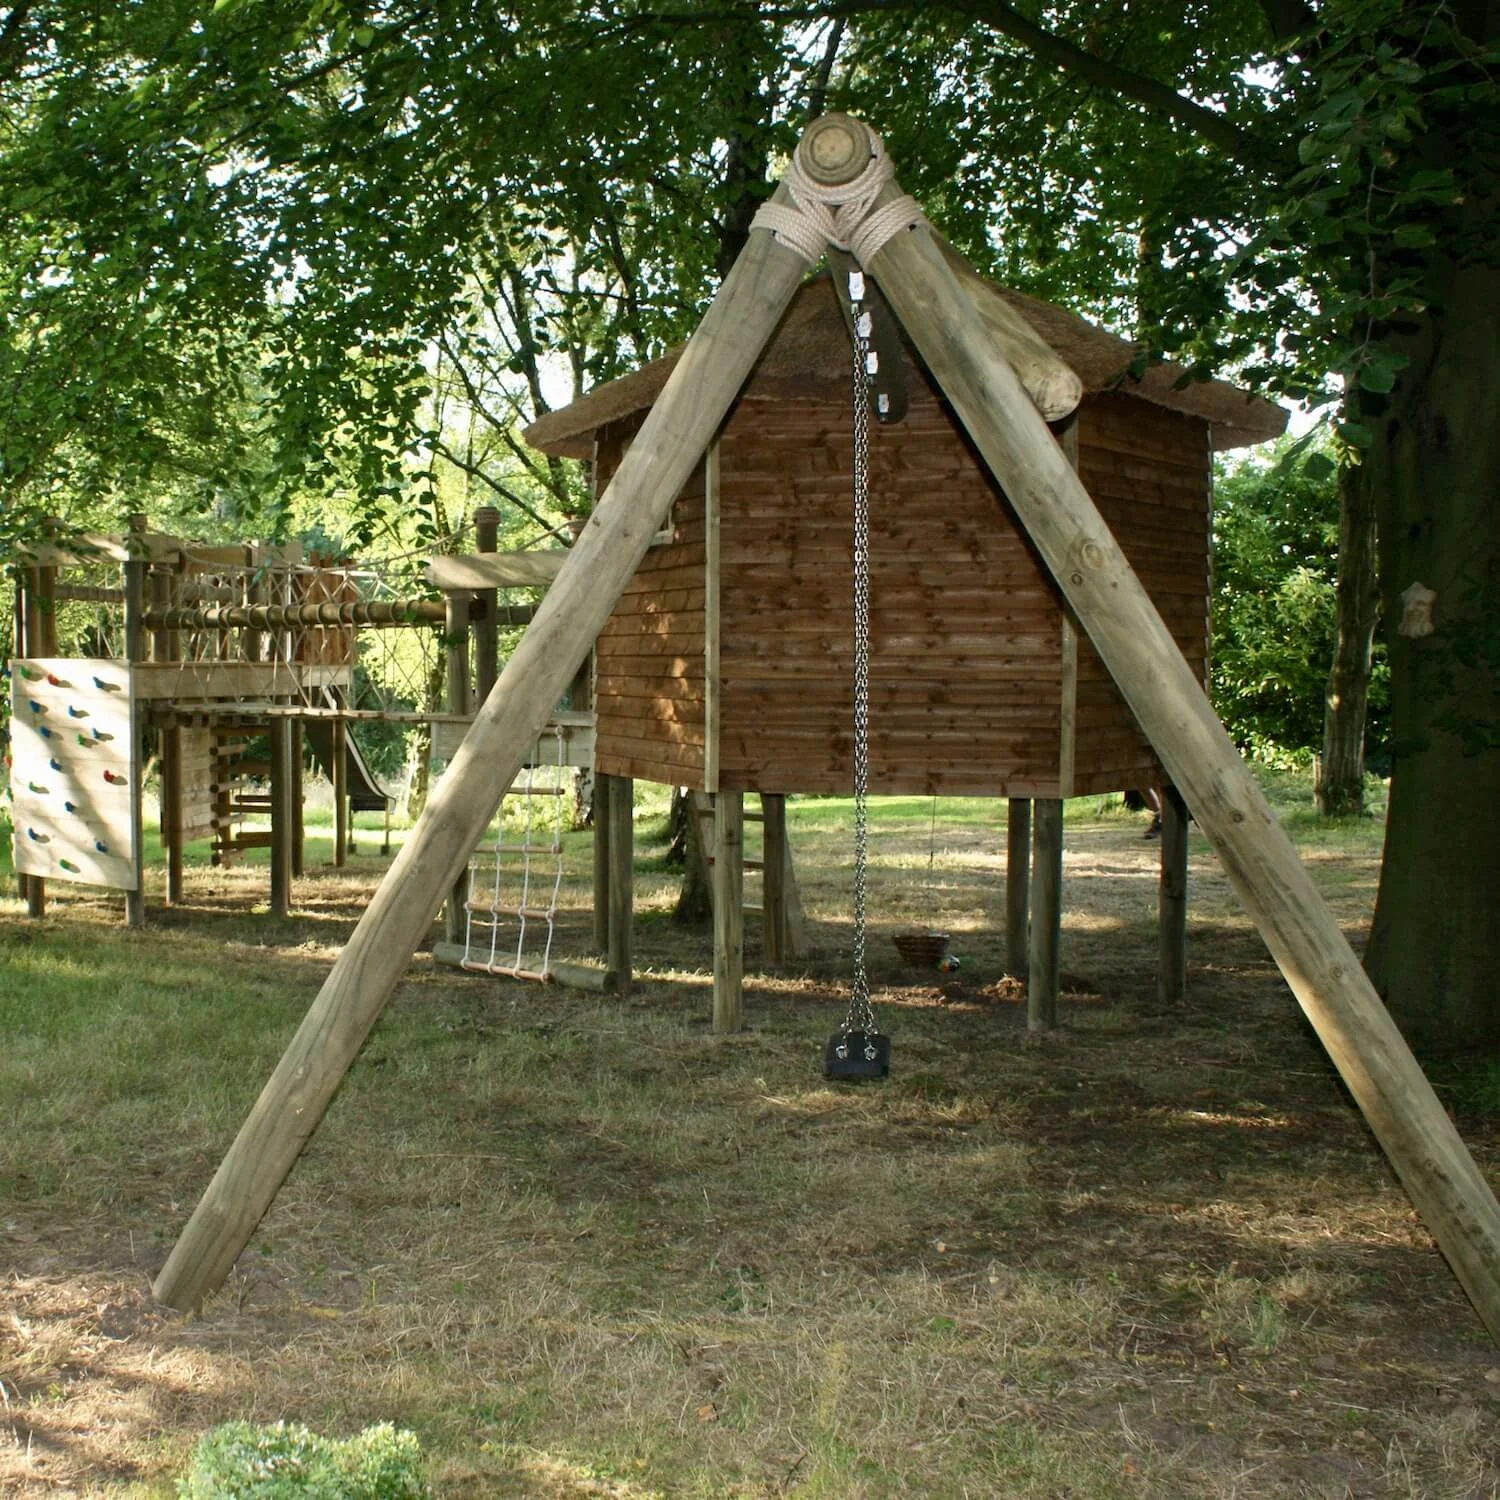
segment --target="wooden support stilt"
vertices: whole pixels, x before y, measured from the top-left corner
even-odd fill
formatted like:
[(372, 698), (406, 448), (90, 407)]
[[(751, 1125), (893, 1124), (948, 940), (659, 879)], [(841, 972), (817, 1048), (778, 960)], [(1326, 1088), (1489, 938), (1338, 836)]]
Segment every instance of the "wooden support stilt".
[(1063, 800), (1048, 798), (1033, 802), (1031, 906), (1027, 966), (1028, 1028), (1034, 1031), (1056, 1027), (1060, 966), (1060, 939), (1062, 902)]
[[(444, 636), (446, 659), (446, 709), (450, 714), (467, 714), (473, 709), (470, 697), (468, 639), (470, 616), (468, 596), (450, 592), (445, 597), (446, 610)], [(444, 928), (447, 942), (464, 943), (467, 924), (466, 904), (469, 898), (470, 872), (466, 862), (450, 886), (444, 910)]]
[[(124, 621), (126, 659), (132, 664), (144, 662), (147, 652), (147, 641), (143, 623), (147, 597), (148, 552), (145, 544), (146, 516), (136, 513), (128, 518), (127, 548), (129, 554), (123, 568), (125, 596)], [(126, 891), (126, 918), (128, 927), (144, 927), (146, 913), (144, 863), (144, 842), (141, 815), (142, 794), (141, 777), (142, 748), (139, 742), (139, 728), (133, 711), (131, 729), (133, 741), (129, 758), (132, 782), (129, 791), (133, 813), (132, 846), (134, 853), (134, 888)]]
[(182, 729), (174, 725), (163, 730), (161, 736), (161, 832), (166, 858), (165, 902), (169, 906), (179, 906), (183, 900), (183, 806)]
[(333, 864), (340, 868), (346, 866), (350, 831), (347, 754), (348, 728), (345, 720), (334, 720), (330, 726), (330, 765), (334, 818), (333, 841)]
[(1171, 785), (1162, 788), (1160, 847), (1158, 997), (1163, 1003), (1178, 1004), (1186, 999), (1186, 941), (1188, 869), (1187, 810), (1181, 794)]
[(1030, 799), (1010, 798), (1007, 802), (1006, 963), (1012, 976), (1024, 978), (1027, 971), (1029, 940), (1031, 831), (1032, 807)]
[(788, 941), (786, 800), (784, 794), (763, 793), (760, 798), (763, 822), (763, 961), (770, 968), (786, 962)]
[[(31, 582), (36, 570), (17, 568), (15, 572), (13, 627), (14, 655), (18, 657), (39, 656), (41, 652), (35, 648), (32, 622), (33, 612), (30, 602)], [(31, 891), (34, 878), (18, 871), (16, 878), (18, 896), (27, 903), (28, 914), (36, 918), (45, 914), (45, 897), (41, 897), (41, 910), (34, 910)]]
[(868, 267), (952, 405), (1216, 852), (1307, 1016), (1493, 1337), (1500, 1339), (1500, 1207), (1334, 920), (1136, 575), (1009, 366), (983, 334), (969, 293), (958, 283), (928, 231), (920, 227), (889, 239)]
[(291, 874), (294, 879), (302, 878), (305, 868), (305, 806), (304, 739), (303, 725), (294, 718), (290, 723), (290, 740), (288, 765), (290, 786), (289, 790), (291, 819)]
[(743, 1026), (743, 793), (720, 791), (715, 797), (712, 881), (714, 893), (713, 1027), (716, 1034), (737, 1031)]
[(609, 945), (610, 878), (610, 818), (609, 809), (612, 780), (609, 776), (595, 773), (593, 784), (593, 938), (595, 950), (601, 953), (607, 952)]
[(615, 974), (618, 993), (628, 996), (632, 987), (633, 889), (633, 781), (626, 777), (611, 777), (608, 805), (608, 969)]
[(291, 761), (292, 751), (292, 723), (290, 719), (276, 718), (270, 721), (267, 729), (270, 745), (271, 819), (270, 868), (270, 909), (273, 916), (281, 918), (288, 916), (291, 907), (293, 826)]

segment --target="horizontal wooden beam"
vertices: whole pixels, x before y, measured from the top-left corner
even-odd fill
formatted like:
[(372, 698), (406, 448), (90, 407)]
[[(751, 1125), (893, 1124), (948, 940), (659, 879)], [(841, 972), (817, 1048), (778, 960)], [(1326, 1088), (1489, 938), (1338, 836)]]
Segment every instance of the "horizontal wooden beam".
[(438, 600), (420, 598), (400, 600), (329, 600), (288, 605), (209, 605), (145, 609), (142, 622), (147, 629), (184, 630), (217, 630), (249, 627), (258, 630), (316, 627), (399, 627), (444, 623), (444, 604)]
[(502, 587), (547, 586), (556, 578), (569, 553), (566, 549), (552, 549), (544, 551), (433, 557), (429, 562), (425, 575), (428, 582), (445, 592), (488, 589)]
[(352, 680), (352, 666), (340, 665), (237, 662), (168, 662), (134, 664), (130, 672), (137, 701), (185, 701), (257, 696), (293, 695), (324, 687), (347, 686)]

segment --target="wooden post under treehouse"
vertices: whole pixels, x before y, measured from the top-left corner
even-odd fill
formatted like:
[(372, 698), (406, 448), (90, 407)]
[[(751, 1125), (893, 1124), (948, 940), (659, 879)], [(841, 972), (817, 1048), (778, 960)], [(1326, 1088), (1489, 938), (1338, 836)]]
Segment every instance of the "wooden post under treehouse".
[(1010, 973), (1016, 977), (1025, 978), (1029, 947), (1028, 926), (1030, 907), (1030, 861), (1032, 805), (1029, 799), (1011, 797), (1007, 801), (1006, 925), (1006, 962)]
[(630, 777), (612, 776), (607, 802), (609, 831), (607, 840), (608, 876), (608, 972), (614, 975), (617, 993), (625, 997), (632, 989), (633, 945), (633, 817), (634, 783)]
[(1158, 933), (1158, 999), (1165, 1004), (1176, 1004), (1185, 1000), (1187, 989), (1186, 925), (1188, 869), (1188, 814), (1181, 795), (1173, 785), (1162, 787)]

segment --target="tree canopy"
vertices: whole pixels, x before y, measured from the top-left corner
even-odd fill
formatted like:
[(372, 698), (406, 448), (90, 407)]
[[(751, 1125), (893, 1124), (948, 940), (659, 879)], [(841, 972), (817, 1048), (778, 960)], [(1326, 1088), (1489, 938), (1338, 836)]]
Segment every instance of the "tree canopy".
[[(1380, 523), (1386, 617), (1414, 580), (1437, 591), (1439, 630), (1428, 638), (1389, 634), (1396, 778), (1382, 912), (1400, 914), (1401, 944), (1377, 921), (1376, 966), (1405, 943), (1411, 970), (1379, 977), (1398, 1012), (1500, 1047), (1500, 1019), (1481, 984), (1473, 934), (1496, 926), (1495, 896), (1448, 902), (1429, 935), (1406, 929), (1413, 899), (1389, 882), (1414, 878), (1439, 851), (1404, 841), (1436, 804), (1461, 796), (1487, 810), (1441, 847), (1465, 892), (1493, 891), (1500, 801), (1493, 503), (1500, 455), (1485, 391), (1496, 373), (1499, 18), (1488, 0), (1128, 0), (1014, 0), (516, 0), (497, 8), (455, 0), (161, 0), (152, 6), (13, 0), (0, 22), (0, 498), (12, 537), (77, 504), (132, 506), (143, 491), (173, 490), (182, 505), (283, 526), (296, 496), (341, 493), (368, 534), (396, 509), (430, 517), (444, 463), (541, 521), (582, 501), (565, 474), (520, 449), (515, 422), (681, 337), (742, 239), (801, 123), (825, 107), (848, 107), (883, 131), (904, 183), (962, 250), (1007, 282), (1101, 316), (1204, 374), (1224, 367), (1276, 394), (1341, 397), (1337, 439), (1360, 464)], [(1432, 943), (1471, 957), (1434, 966)]]

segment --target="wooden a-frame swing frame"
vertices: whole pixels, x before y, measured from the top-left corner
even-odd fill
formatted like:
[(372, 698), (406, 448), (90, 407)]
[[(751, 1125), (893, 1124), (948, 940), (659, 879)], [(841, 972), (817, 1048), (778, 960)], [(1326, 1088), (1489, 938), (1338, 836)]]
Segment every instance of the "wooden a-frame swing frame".
[[(889, 237), (865, 265), (948, 399), (1215, 851), (1312, 1025), (1491, 1335), (1500, 1343), (1500, 1207), (1124, 555), (929, 229), (921, 224)], [(153, 1286), (158, 1301), (187, 1311), (222, 1285), (314, 1129), (532, 744), (644, 556), (677, 493), (711, 442), (803, 278), (807, 259), (765, 229), (755, 229), (457, 753), (231, 1146)], [(853, 182), (871, 162), (871, 134), (858, 122), (835, 114), (809, 125), (797, 150), (802, 171), (825, 187)], [(900, 195), (888, 181), (874, 209)], [(793, 201), (784, 183), (773, 201)]]

